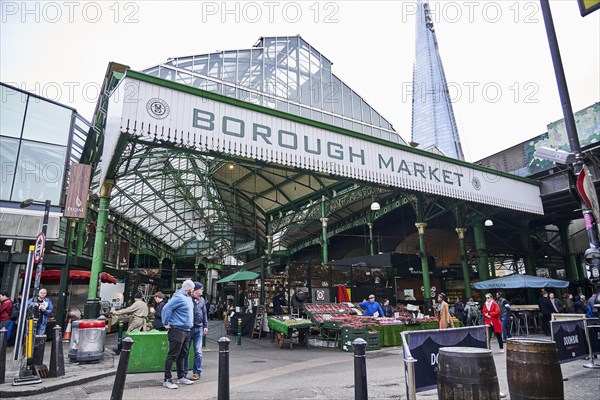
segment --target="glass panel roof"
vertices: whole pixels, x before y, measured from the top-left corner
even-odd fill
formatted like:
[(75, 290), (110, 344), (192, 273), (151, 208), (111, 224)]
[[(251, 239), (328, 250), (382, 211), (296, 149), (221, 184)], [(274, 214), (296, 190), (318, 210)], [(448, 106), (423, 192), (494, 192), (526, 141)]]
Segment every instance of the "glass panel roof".
[[(393, 128), (390, 123), (370, 106), (368, 102), (341, 81), (332, 71), (332, 65), (329, 60), (299, 36), (263, 37), (250, 49), (222, 51), (208, 54), (173, 58), (161, 65), (151, 67), (142, 72), (227, 96), (296, 114), (321, 121), (330, 121), (336, 125), (398, 143), (406, 144)], [(307, 106), (308, 108), (290, 107), (291, 104)], [(344, 117), (337, 121), (333, 116)], [(324, 119), (323, 114), (329, 115), (329, 119)]]

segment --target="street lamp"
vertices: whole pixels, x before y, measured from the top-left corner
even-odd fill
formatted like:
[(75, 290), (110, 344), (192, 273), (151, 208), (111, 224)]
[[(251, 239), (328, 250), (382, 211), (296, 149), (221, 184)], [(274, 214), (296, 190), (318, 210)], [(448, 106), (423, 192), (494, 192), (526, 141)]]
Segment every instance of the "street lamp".
[[(45, 243), (47, 232), (51, 202), (51, 200), (46, 200), (44, 203), (44, 213), (42, 225), (42, 229), (40, 233), (36, 239), (36, 253), (39, 253), (37, 264), (36, 273), (34, 284), (33, 298), (37, 297), (40, 287), (41, 275), (43, 268), (43, 260), (45, 247)], [(20, 203), (20, 208), (26, 208), (30, 206), (35, 203), (41, 204), (41, 202), (37, 202), (31, 198), (25, 200)], [(23, 299), (22, 301), (27, 301), (27, 299)]]

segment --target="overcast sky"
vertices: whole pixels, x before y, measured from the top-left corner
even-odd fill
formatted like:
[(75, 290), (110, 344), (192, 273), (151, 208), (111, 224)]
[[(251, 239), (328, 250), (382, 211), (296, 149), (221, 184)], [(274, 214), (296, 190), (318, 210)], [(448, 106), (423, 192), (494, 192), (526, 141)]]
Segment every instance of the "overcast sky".
[[(252, 47), (260, 36), (299, 35), (333, 62), (333, 72), (387, 118), (406, 141), (410, 141), (412, 68), (414, 60), (415, 3), (396, 1), (262, 1), (250, 2), (220, 1), (26, 2), (1, 0), (0, 80), (74, 107), (87, 119), (91, 119), (101, 81), (109, 61), (118, 62), (139, 70), (164, 62), (166, 58)], [(436, 32), (466, 160), (475, 161), (545, 132), (547, 124), (563, 117), (539, 1), (431, 1)], [(576, 0), (550, 1), (573, 108), (575, 112), (600, 100), (600, 11), (582, 18)]]

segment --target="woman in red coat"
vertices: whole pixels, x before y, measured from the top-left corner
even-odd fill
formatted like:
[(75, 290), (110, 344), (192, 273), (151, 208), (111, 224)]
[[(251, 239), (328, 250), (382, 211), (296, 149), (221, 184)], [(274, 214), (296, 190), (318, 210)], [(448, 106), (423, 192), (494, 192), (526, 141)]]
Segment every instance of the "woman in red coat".
[(482, 312), (484, 316), (484, 323), (488, 328), (490, 339), (492, 335), (492, 330), (495, 335), (498, 341), (499, 345), (499, 353), (503, 353), (502, 324), (500, 318), (500, 310), (499, 306), (493, 299), (492, 295), (489, 293), (485, 294), (486, 300), (484, 304)]

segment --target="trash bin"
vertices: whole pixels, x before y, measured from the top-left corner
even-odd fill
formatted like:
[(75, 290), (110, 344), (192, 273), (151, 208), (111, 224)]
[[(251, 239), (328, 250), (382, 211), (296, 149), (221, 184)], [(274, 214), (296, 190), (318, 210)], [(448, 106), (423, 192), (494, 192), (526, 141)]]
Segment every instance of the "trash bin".
[[(167, 331), (162, 331), (152, 330), (144, 332), (134, 330), (127, 335), (134, 340), (135, 344), (131, 350), (127, 373), (136, 373), (157, 372), (164, 371), (165, 362), (168, 352), (169, 344)], [(188, 355), (188, 365), (190, 370), (192, 370), (194, 353), (193, 348)], [(176, 369), (176, 363), (174, 363), (173, 368)]]
[(106, 320), (84, 320), (79, 323), (78, 330), (78, 338), (76, 362), (96, 362), (100, 360), (104, 351), (106, 332)]
[(88, 321), (84, 320), (79, 319), (81, 320), (76, 320), (72, 322), (71, 327), (71, 340), (69, 349), (68, 356), (71, 361), (76, 361), (77, 357), (77, 353), (79, 337), (79, 324), (83, 321)]

